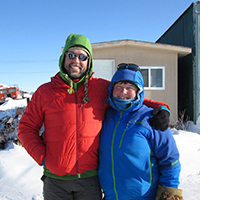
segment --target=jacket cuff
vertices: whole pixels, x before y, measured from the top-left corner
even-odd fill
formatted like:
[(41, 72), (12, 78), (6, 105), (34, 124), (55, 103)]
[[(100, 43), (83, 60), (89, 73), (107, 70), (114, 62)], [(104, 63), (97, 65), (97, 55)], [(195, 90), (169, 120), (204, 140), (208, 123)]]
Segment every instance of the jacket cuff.
[(169, 114), (170, 117), (171, 113), (169, 109), (165, 106), (160, 106), (160, 108), (159, 106), (160, 110), (166, 110)]
[(158, 187), (156, 198), (155, 200), (159, 200), (164, 198), (161, 198), (163, 194), (167, 193), (178, 196), (178, 198), (182, 200), (183, 199), (182, 194), (183, 194), (183, 190), (175, 188), (166, 187), (159, 184)]

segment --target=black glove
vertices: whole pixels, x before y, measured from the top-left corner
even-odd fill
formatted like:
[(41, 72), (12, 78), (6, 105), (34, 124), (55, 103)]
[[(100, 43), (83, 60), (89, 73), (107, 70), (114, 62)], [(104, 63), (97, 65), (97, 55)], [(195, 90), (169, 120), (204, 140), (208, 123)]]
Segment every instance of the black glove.
[(155, 127), (156, 130), (160, 130), (165, 131), (169, 126), (169, 121), (170, 113), (168, 109), (164, 109), (164, 106), (160, 106), (162, 107), (159, 107), (153, 110), (151, 114), (154, 115), (153, 117), (149, 119), (150, 125)]

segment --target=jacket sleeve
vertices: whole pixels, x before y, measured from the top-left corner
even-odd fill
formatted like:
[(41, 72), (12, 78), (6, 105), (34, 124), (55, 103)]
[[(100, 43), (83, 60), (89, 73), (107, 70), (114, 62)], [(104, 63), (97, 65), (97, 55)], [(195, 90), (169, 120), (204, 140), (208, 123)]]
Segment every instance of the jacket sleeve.
[(39, 131), (42, 126), (44, 117), (44, 115), (40, 107), (41, 101), (41, 96), (40, 96), (37, 91), (32, 97), (31, 101), (28, 104), (23, 115), (19, 122), (18, 133), (18, 137), (20, 141), (24, 147), (34, 160), (40, 165), (42, 165), (42, 162), (45, 156), (45, 146), (43, 141), (39, 136)]
[(179, 184), (179, 179), (181, 167), (179, 160), (179, 153), (176, 144), (175, 140), (169, 128), (166, 131), (162, 132), (163, 131), (153, 129), (154, 134), (153, 134), (154, 139), (152, 141), (153, 150), (159, 165), (160, 174), (159, 179), (159, 184), (166, 187), (174, 188), (178, 188)]
[(166, 106), (170, 111), (170, 109), (169, 105), (163, 102), (157, 101), (150, 99), (148, 99), (144, 98), (143, 104), (146, 105), (146, 106), (154, 109), (159, 107), (162, 106)]

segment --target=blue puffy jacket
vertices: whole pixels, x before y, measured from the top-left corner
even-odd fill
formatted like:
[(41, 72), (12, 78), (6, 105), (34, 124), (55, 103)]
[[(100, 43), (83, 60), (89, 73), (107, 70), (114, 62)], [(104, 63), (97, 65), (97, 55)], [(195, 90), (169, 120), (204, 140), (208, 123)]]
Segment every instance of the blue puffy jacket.
[[(118, 70), (112, 79), (110, 88), (109, 101), (112, 107), (107, 110), (104, 121), (100, 139), (99, 154), (100, 161), (98, 174), (101, 186), (105, 195), (105, 200), (130, 200), (155, 199), (157, 191), (158, 184), (168, 187), (177, 188), (179, 184), (180, 165), (179, 158), (179, 153), (174, 138), (169, 128), (163, 132), (155, 129), (151, 127), (148, 121), (151, 116), (152, 109), (142, 105), (144, 95), (142, 74), (126, 69), (126, 73), (122, 70)], [(120, 80), (129, 80), (134, 82), (140, 88), (137, 101), (128, 108), (122, 112), (117, 109), (111, 98), (113, 85)]]

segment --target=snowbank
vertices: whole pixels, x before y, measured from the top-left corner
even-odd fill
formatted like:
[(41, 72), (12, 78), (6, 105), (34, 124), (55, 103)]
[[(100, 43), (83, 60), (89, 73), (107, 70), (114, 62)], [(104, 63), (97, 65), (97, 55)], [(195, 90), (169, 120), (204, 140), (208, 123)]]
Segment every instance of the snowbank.
[(196, 133), (200, 134), (200, 115), (197, 120), (196, 124), (195, 125), (193, 121), (189, 121), (185, 123), (185, 128), (186, 126), (187, 131)]
[(10, 109), (14, 109), (19, 107), (23, 107), (27, 106), (27, 101), (26, 99), (18, 100), (14, 100), (10, 98), (9, 97), (5, 103), (0, 106), (0, 111), (5, 111)]
[(184, 131), (177, 131), (176, 129), (172, 129), (172, 132), (176, 141), (180, 154), (181, 169), (180, 180), (180, 184), (179, 188), (183, 190), (183, 195), (185, 200), (196, 200), (200, 199), (200, 135), (196, 133)]

